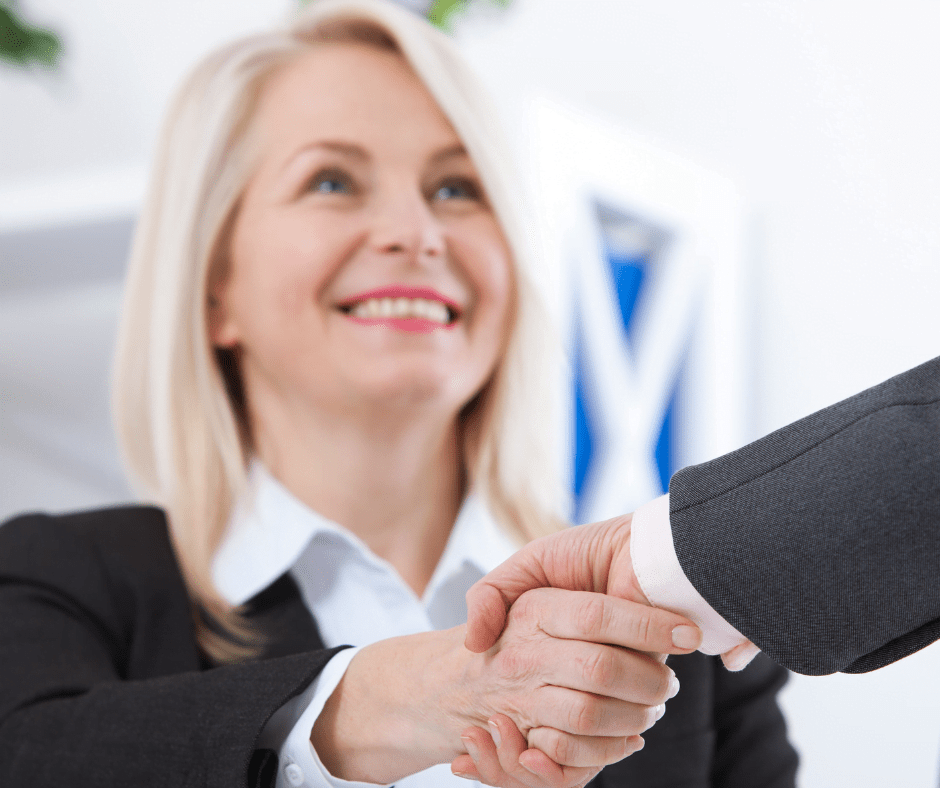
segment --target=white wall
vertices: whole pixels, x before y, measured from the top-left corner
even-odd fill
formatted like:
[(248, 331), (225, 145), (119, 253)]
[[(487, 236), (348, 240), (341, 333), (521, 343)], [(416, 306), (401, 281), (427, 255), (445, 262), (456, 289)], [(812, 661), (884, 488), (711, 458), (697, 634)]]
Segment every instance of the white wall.
[[(678, 0), (520, 0), (502, 17), (480, 14), (461, 24), (459, 37), (511, 121), (518, 118), (530, 92), (544, 93), (606, 118), (732, 178), (750, 204), (754, 386), (754, 437), (940, 353), (940, 145), (940, 45), (940, 5), (933, 0), (897, 0), (893, 2)], [(291, 0), (264, 3), (227, 0), (168, 0), (162, 3), (103, 0), (22, 0), (31, 18), (62, 27), (68, 48), (63, 74), (38, 78), (0, 69), (0, 227), (30, 224), (21, 195), (32, 194), (43, 223), (80, 214), (83, 200), (69, 197), (53, 211), (60, 175), (81, 183), (81, 173), (127, 172), (145, 165), (170, 88), (199, 53), (228, 37), (280, 18)], [(784, 699), (804, 762), (802, 786), (923, 787), (936, 785), (940, 746), (940, 647), (936, 646), (872, 676), (794, 680)], [(30, 325), (69, 332), (53, 318), (74, 314), (91, 326), (81, 351), (98, 359), (92, 381), (63, 380), (62, 387), (95, 398), (103, 392), (107, 352), (103, 329), (117, 297), (102, 288), (44, 301), (0, 300), (0, 316), (15, 324), (16, 308), (33, 315)], [(12, 458), (0, 452), (0, 473), (29, 467), (22, 454)], [(61, 493), (62, 506), (91, 499), (92, 492), (78, 488)], [(15, 357), (9, 333), (2, 333), (0, 361)], [(11, 394), (0, 369), (1, 398)]]

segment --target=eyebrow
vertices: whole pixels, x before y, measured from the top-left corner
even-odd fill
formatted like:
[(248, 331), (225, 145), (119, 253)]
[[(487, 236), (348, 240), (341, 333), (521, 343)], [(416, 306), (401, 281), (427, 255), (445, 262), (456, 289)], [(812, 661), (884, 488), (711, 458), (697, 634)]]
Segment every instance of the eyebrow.
[(436, 153), (430, 158), (429, 163), (434, 164), (440, 163), (452, 158), (459, 158), (464, 157), (469, 158), (469, 155), (465, 147), (462, 144), (458, 143), (441, 150)]
[(282, 169), (285, 170), (292, 166), (300, 156), (308, 152), (318, 149), (324, 149), (350, 157), (364, 161), (370, 158), (369, 154), (360, 146), (346, 142), (329, 140), (324, 140), (305, 145), (294, 152), (286, 161)]
[[(283, 169), (287, 169), (303, 154), (316, 149), (324, 149), (363, 161), (368, 161), (371, 157), (367, 151), (358, 145), (342, 141), (324, 140), (304, 145), (288, 158), (284, 165)], [(466, 149), (462, 144), (458, 143), (442, 149), (431, 156), (429, 164), (436, 165), (453, 158), (470, 158)]]

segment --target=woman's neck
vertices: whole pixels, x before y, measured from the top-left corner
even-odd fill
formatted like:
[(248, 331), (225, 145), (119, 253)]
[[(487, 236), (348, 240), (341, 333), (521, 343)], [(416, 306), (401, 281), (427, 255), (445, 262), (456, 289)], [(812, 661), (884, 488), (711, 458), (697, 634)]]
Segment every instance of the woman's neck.
[(253, 425), (258, 439), (257, 453), (268, 469), (291, 493), (320, 514), (351, 530), (377, 555), (390, 563), (420, 598), (445, 548), (465, 490), (455, 423), (405, 420), (392, 414), (376, 417), (367, 425), (358, 419), (324, 418), (322, 413), (309, 413), (302, 418), (277, 416)]

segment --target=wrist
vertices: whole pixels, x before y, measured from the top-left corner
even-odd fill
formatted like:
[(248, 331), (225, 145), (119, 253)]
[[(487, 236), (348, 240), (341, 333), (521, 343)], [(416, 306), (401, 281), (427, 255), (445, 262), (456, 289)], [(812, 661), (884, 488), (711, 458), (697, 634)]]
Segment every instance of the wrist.
[(423, 633), (385, 640), (363, 648), (351, 662), (344, 677), (326, 703), (311, 732), (311, 742), (332, 776), (351, 781), (389, 783), (437, 764), (449, 762), (463, 752), (459, 733), (467, 726), (458, 708), (467, 653), (462, 644), (463, 627), (459, 630)]
[(607, 521), (605, 537), (606, 545), (603, 552), (611, 556), (606, 581), (598, 587), (610, 595), (650, 606), (650, 602), (634, 571), (634, 567), (631, 546), (633, 523), (633, 514), (626, 514)]

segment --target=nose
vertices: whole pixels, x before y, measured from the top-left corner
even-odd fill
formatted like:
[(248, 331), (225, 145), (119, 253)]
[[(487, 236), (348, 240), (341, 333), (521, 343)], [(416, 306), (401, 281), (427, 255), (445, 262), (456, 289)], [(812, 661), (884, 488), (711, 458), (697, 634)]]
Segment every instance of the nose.
[(423, 259), (432, 259), (443, 256), (445, 249), (445, 238), (442, 226), (419, 187), (400, 184), (389, 188), (376, 197), (373, 225), (371, 229), (371, 244), (375, 250), (384, 253), (401, 254)]

